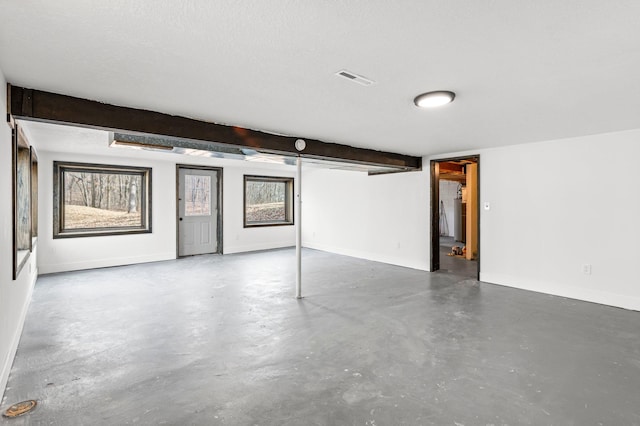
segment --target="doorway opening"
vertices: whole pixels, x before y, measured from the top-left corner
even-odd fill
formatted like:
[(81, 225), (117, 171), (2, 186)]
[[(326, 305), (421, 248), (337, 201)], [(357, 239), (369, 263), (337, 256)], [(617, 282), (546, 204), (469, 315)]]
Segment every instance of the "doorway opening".
[(479, 279), (480, 267), (480, 232), (479, 183), (479, 156), (471, 156), (431, 161), (431, 271), (442, 270), (475, 279)]
[(213, 167), (182, 165), (177, 165), (176, 203), (177, 209), (177, 257), (205, 254), (222, 253), (222, 169)]

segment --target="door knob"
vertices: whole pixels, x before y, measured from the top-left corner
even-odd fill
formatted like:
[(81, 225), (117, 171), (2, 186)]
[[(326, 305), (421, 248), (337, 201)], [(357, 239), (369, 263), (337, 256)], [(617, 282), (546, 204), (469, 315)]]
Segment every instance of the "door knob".
[(184, 218), (179, 218), (180, 221), (184, 220), (182, 219)]

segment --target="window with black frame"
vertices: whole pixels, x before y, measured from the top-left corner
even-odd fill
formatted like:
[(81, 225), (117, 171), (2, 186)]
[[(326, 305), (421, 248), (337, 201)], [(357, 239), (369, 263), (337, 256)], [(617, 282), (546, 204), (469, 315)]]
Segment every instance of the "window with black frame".
[(32, 181), (32, 151), (29, 143), (21, 127), (16, 125), (12, 132), (13, 144), (12, 156), (13, 192), (13, 216), (14, 220), (13, 239), (13, 279), (16, 280), (28, 259), (33, 248), (32, 231), (32, 220), (37, 221), (37, 217), (33, 218), (32, 205), (32, 185), (38, 183)]
[(151, 232), (151, 169), (138, 167), (60, 162), (54, 162), (54, 238), (58, 238), (126, 234)]
[(289, 225), (293, 225), (293, 178), (284, 177), (251, 176), (245, 175), (244, 180), (244, 227), (268, 226)]

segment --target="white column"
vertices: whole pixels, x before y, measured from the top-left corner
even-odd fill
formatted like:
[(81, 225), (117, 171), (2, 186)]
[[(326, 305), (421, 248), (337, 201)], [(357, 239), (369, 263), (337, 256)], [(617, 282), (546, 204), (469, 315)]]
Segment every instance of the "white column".
[(302, 250), (302, 233), (301, 210), (302, 206), (301, 195), (302, 160), (299, 156), (298, 156), (297, 161), (297, 172), (295, 182), (295, 194), (296, 202), (294, 208), (294, 217), (296, 233), (296, 298), (302, 298)]

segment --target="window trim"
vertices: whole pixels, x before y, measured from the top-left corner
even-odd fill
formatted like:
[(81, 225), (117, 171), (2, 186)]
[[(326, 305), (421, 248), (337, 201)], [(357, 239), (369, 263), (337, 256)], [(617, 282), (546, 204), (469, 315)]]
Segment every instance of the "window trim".
[(31, 180), (30, 190), (31, 206), (31, 227), (32, 249), (36, 244), (38, 233), (38, 157), (35, 149), (32, 145), (30, 148), (31, 172), (30, 178)]
[[(31, 201), (32, 197), (31, 190), (31, 171), (32, 161), (30, 144), (20, 126), (16, 125), (12, 129), (12, 196), (13, 240), (12, 248), (13, 266), (13, 270), (12, 279), (16, 280), (27, 262), (34, 247), (32, 236), (32, 229), (31, 220), (33, 220), (33, 215), (31, 209)], [(21, 222), (21, 215), (27, 218), (27, 223)], [(18, 183), (22, 182), (22, 186)]]
[[(53, 239), (65, 238), (107, 236), (137, 234), (152, 233), (152, 168), (106, 164), (82, 163), (76, 162), (54, 161), (53, 166)], [(66, 171), (94, 172), (109, 174), (140, 174), (142, 181), (140, 192), (140, 204), (142, 224), (138, 226), (99, 228), (86, 228), (64, 229), (64, 189), (63, 176)]]
[[(246, 228), (269, 227), (276, 226), (290, 226), (294, 225), (294, 207), (293, 197), (294, 177), (272, 176), (250, 175), (244, 175), (243, 184), (243, 227)], [(287, 218), (283, 221), (247, 222), (247, 181), (276, 182), (285, 183), (286, 187), (285, 194), (285, 206)]]

